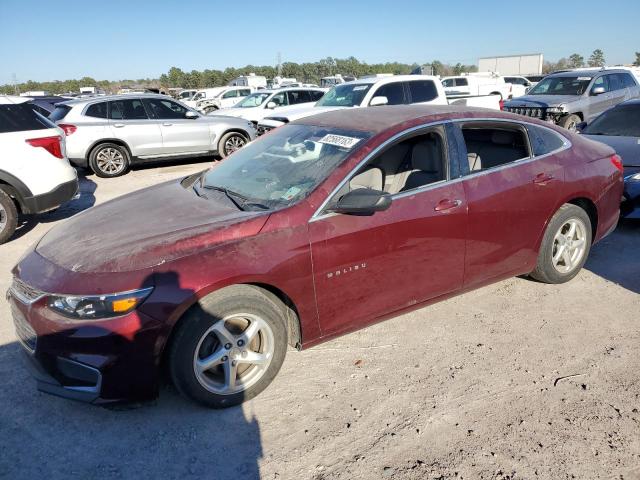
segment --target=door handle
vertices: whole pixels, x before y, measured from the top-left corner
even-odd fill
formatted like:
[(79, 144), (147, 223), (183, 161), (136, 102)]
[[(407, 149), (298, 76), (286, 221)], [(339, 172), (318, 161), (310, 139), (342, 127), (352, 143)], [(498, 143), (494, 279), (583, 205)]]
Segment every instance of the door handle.
[(113, 126), (117, 128), (121, 128), (125, 126), (125, 124), (121, 123), (114, 123)]
[(539, 185), (544, 185), (554, 179), (554, 176), (549, 174), (544, 173), (540, 173), (534, 178), (533, 183)]
[(434, 210), (438, 212), (447, 211), (452, 209), (457, 208), (462, 205), (462, 201), (455, 199), (457, 200), (444, 199), (439, 202), (434, 209)]
[(172, 123), (166, 122), (161, 125), (165, 126), (172, 126)]

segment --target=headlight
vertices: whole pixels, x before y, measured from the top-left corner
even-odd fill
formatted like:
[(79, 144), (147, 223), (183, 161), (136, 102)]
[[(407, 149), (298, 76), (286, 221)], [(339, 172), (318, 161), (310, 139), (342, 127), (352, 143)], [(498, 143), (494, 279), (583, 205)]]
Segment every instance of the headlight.
[(563, 113), (567, 110), (565, 110), (565, 105), (560, 105), (558, 106), (549, 107), (548, 109), (548, 112), (553, 113)]
[(637, 173), (632, 175), (626, 178), (636, 181), (640, 181), (640, 173)]
[(143, 289), (130, 291), (121, 293), (91, 296), (79, 296), (51, 295), (47, 297), (47, 303), (48, 307), (68, 317), (83, 320), (100, 319), (120, 316), (128, 313), (132, 311), (144, 301), (154, 289), (150, 287)]

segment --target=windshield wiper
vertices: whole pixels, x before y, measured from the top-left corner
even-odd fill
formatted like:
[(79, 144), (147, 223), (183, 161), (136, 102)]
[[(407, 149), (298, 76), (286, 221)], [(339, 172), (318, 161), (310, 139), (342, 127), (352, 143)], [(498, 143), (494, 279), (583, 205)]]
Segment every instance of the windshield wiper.
[[(201, 184), (201, 186), (206, 189), (209, 190), (219, 191), (225, 194), (230, 201), (240, 210), (244, 211), (243, 204), (250, 199), (242, 195), (232, 191), (226, 188), (213, 185)], [(240, 198), (240, 201), (236, 200)]]

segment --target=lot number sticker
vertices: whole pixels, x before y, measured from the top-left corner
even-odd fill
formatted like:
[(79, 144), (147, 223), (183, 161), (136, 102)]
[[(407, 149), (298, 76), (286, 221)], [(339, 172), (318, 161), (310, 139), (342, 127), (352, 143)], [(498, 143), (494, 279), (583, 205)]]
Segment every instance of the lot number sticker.
[(332, 134), (328, 134), (318, 141), (319, 143), (331, 145), (349, 149), (353, 148), (361, 139), (352, 137), (338, 135)]

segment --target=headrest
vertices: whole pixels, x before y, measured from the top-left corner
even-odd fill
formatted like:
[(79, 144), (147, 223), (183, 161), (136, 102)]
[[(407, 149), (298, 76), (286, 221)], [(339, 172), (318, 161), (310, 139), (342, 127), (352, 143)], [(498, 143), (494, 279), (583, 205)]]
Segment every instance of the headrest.
[(382, 191), (384, 187), (384, 175), (382, 170), (377, 167), (371, 167), (353, 178), (349, 181), (350, 190), (354, 190), (364, 188), (372, 189)]
[(495, 130), (492, 135), (492, 143), (500, 145), (512, 145), (514, 142), (514, 136), (513, 132), (507, 131)]
[(434, 139), (428, 139), (414, 145), (412, 152), (411, 163), (413, 169), (428, 172), (440, 172), (442, 167), (442, 160), (441, 153), (436, 140)]

